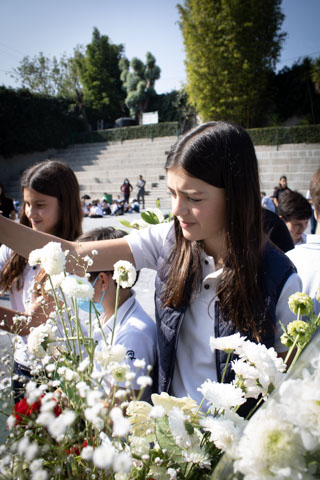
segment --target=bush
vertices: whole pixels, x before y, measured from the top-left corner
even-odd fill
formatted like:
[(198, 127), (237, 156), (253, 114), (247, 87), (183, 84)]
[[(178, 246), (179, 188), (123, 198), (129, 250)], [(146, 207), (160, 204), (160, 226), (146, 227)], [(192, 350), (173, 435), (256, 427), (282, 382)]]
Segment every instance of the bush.
[(154, 137), (173, 136), (178, 136), (178, 122), (164, 122), (166, 123), (161, 123), (149, 125), (135, 126), (116, 128), (98, 131), (73, 134), (73, 143), (92, 143), (110, 141), (121, 141), (142, 138), (148, 138), (153, 139)]
[(284, 144), (313, 143), (320, 143), (320, 125), (308, 125), (306, 126), (278, 127), (271, 127), (255, 129), (248, 129), (248, 132), (255, 146), (256, 145), (277, 145)]
[(46, 150), (50, 148), (63, 148), (72, 142), (72, 132), (85, 130), (85, 124), (79, 117), (76, 112), (72, 112), (72, 102), (66, 99), (58, 98), (31, 93), (28, 89), (22, 89), (16, 90), (0, 86), (0, 121), (1, 125), (0, 138), (0, 150), (2, 155), (7, 156), (15, 154)]

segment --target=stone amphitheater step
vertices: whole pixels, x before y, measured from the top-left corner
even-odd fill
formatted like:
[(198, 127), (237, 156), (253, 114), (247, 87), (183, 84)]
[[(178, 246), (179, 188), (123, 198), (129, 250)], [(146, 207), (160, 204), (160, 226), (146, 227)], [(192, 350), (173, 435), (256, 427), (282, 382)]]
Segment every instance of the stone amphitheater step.
[[(131, 196), (135, 197), (137, 193), (136, 184), (139, 173), (147, 180), (145, 202), (147, 207), (155, 207), (156, 198), (160, 198), (160, 203), (163, 208), (170, 208), (170, 199), (167, 193), (164, 166), (167, 154), (171, 146), (176, 142), (176, 137), (162, 137), (164, 138), (130, 140), (122, 142), (109, 142), (75, 145), (63, 150), (57, 151), (55, 156), (65, 161), (72, 167), (76, 174), (80, 185), (81, 194), (88, 193), (92, 199), (101, 198), (105, 190), (116, 198), (120, 193), (120, 186), (123, 181), (124, 177), (128, 177), (134, 188)], [(257, 146), (256, 150), (261, 180), (261, 188), (270, 196), (281, 175), (287, 175), (290, 188), (295, 189), (305, 194), (311, 177), (314, 172), (320, 165), (320, 144), (299, 144), (297, 145), (265, 146)], [(6, 191), (12, 198), (21, 199), (19, 184), (20, 179), (16, 178), (6, 184)]]

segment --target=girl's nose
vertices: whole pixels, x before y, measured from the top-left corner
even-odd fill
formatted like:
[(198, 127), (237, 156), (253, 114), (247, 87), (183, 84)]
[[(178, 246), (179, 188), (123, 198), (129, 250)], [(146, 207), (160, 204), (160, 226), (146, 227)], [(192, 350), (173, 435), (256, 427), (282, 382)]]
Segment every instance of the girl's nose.
[(172, 212), (175, 217), (181, 216), (186, 213), (187, 209), (186, 201), (182, 198), (178, 196), (176, 196), (176, 197), (172, 199)]

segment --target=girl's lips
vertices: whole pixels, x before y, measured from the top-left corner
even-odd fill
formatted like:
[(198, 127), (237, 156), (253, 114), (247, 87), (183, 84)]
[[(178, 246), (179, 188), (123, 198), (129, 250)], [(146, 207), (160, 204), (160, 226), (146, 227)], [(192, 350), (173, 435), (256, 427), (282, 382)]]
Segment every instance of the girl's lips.
[(192, 227), (194, 224), (194, 223), (182, 221), (183, 220), (179, 220), (181, 227), (185, 229), (188, 228)]

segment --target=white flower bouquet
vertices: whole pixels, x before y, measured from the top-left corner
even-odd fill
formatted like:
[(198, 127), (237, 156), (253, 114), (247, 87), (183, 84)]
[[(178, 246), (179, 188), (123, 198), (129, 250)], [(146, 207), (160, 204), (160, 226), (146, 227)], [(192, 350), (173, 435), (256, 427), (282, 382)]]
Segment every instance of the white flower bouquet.
[[(113, 344), (113, 333), (107, 338), (102, 334), (102, 347), (98, 349), (91, 334), (93, 315), (89, 315), (87, 326), (79, 319), (77, 299), (92, 298), (93, 290), (84, 270), (83, 278), (64, 273), (65, 263), (59, 246), (52, 245), (33, 254), (33, 262), (43, 262), (50, 271), (45, 289), (50, 285), (56, 304), (56, 310), (45, 323), (30, 332), (28, 347), (34, 359), (32, 373), (35, 377), (26, 384), (24, 397), (7, 417), (8, 439), (0, 448), (0, 479), (109, 479), (121, 480), (208, 479), (219, 472), (226, 477), (252, 479), (318, 478), (320, 467), (319, 454), (320, 356), (312, 353), (312, 362), (304, 355), (295, 366), (298, 376), (285, 373), (286, 366), (273, 349), (254, 344), (237, 334), (224, 338), (210, 338), (211, 348), (237, 354), (237, 359), (231, 363), (236, 377), (232, 384), (219, 383), (208, 380), (198, 387), (204, 398), (199, 406), (192, 398), (176, 398), (165, 393), (152, 395), (152, 405), (140, 400), (143, 390), (153, 382), (144, 372), (145, 363), (142, 358), (134, 361), (136, 373), (129, 367), (125, 346)], [(299, 318), (284, 333), (283, 340), (290, 348), (289, 355), (296, 349), (298, 357), (311, 339), (320, 319), (311, 315), (309, 321), (300, 320), (301, 297), (294, 304)], [(115, 267), (115, 278), (119, 287), (131, 286), (135, 278), (134, 268), (125, 262), (119, 262)], [(248, 398), (255, 398), (258, 406), (265, 401), (265, 406), (257, 411), (248, 422), (237, 413)], [(0, 390), (2, 397), (11, 394), (10, 381), (3, 379)], [(132, 387), (134, 375), (141, 388), (138, 394)], [(313, 353), (318, 349), (317, 340), (310, 345)], [(106, 388), (105, 378), (112, 384)], [(88, 257), (84, 263), (91, 264)]]

